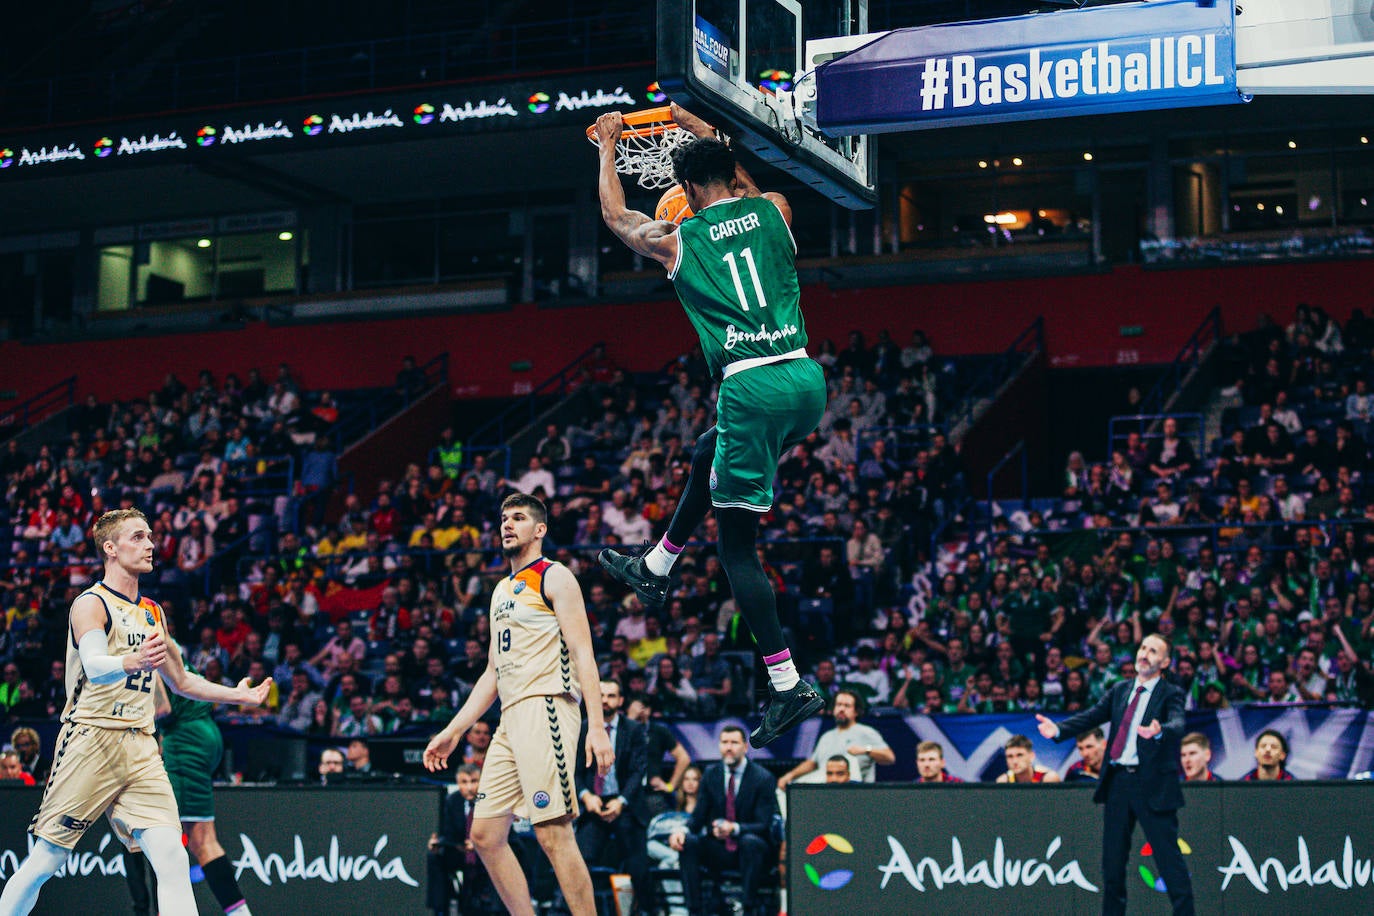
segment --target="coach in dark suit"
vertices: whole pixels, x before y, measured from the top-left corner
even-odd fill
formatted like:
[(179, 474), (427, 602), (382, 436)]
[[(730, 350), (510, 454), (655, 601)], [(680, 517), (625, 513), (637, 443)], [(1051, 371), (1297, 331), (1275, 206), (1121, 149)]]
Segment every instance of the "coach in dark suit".
[(1127, 898), (1125, 873), (1135, 825), (1139, 822), (1150, 844), (1176, 914), (1194, 914), (1194, 904), (1190, 878), (1178, 842), (1177, 810), (1185, 804), (1179, 784), (1180, 741), (1185, 729), (1183, 692), (1162, 677), (1170, 662), (1172, 646), (1162, 636), (1146, 636), (1136, 653), (1136, 679), (1115, 684), (1092, 708), (1062, 720), (1058, 725), (1043, 715), (1037, 715), (1041, 735), (1057, 741), (1067, 740), (1094, 727), (1110, 723), (1109, 747), (1094, 801), (1104, 805), (1103, 914), (1125, 914)]
[[(576, 754), (575, 784), (583, 811), (575, 825), (576, 841), (582, 857), (588, 864), (625, 870), (631, 877), (635, 890), (636, 912), (648, 912), (651, 889), (648, 875), (647, 826), (649, 818), (644, 790), (647, 770), (647, 732), (644, 726), (619, 713), (623, 699), (619, 683), (607, 681), (601, 683), (603, 714), (615, 754), (614, 766), (605, 776), (599, 777), (594, 769), (587, 766), (584, 755)], [(587, 724), (584, 718), (578, 747), (585, 746)]]
[(705, 912), (701, 897), (701, 876), (703, 867), (714, 873), (736, 867), (741, 873), (745, 907), (758, 907), (758, 888), (777, 852), (770, 837), (771, 825), (777, 812), (776, 781), (761, 765), (748, 762), (745, 732), (737, 726), (725, 726), (719, 737), (721, 762), (707, 766), (701, 778), (698, 799), (686, 831), (672, 834), (669, 845), (681, 852), (680, 861), (687, 907), (693, 914)]

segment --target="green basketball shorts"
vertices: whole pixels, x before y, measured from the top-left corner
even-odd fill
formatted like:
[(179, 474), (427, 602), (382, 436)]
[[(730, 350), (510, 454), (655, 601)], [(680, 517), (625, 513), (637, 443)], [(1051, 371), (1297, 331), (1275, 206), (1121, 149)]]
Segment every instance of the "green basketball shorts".
[(720, 384), (717, 409), (717, 440), (710, 481), (712, 504), (718, 508), (744, 508), (759, 512), (769, 512), (774, 501), (773, 486), (778, 464), (786, 449), (806, 438), (817, 427), (828, 402), (823, 368), (810, 358), (800, 358), (758, 366), (729, 375)]
[(212, 776), (219, 764), (223, 751), (223, 740), (218, 727), (212, 720), (202, 718), (185, 722), (163, 737), (162, 750), (165, 769), (170, 780), (181, 821), (214, 821), (214, 807), (212, 791)]

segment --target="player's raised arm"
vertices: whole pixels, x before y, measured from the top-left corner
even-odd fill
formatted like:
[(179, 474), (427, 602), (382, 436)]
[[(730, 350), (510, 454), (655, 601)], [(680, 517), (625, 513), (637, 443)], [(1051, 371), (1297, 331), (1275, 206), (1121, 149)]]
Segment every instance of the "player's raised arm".
[[(777, 192), (762, 192), (758, 187), (748, 172), (736, 156), (735, 175), (735, 188), (740, 197), (765, 197), (776, 205), (790, 228), (792, 220), (792, 212), (789, 204), (784, 195)], [(718, 134), (714, 127), (676, 103), (671, 103), (670, 110), (672, 119), (680, 127), (698, 138), (716, 138)]]
[(598, 117), (596, 128), (599, 146), (599, 193), (603, 219), (612, 232), (634, 251), (670, 267), (677, 259), (677, 244), (676, 227), (672, 222), (654, 220), (644, 213), (628, 209), (621, 180), (615, 168), (615, 145), (623, 129), (623, 121), (620, 112), (609, 112)]

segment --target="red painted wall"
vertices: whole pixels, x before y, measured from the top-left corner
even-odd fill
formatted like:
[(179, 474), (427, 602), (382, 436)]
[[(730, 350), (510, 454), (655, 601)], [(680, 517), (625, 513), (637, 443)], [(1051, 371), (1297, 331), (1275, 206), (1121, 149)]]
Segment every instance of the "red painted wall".
[[(0, 379), (25, 397), (75, 372), (81, 391), (125, 400), (157, 387), (168, 370), (192, 384), (198, 369), (209, 366), (218, 374), (259, 366), (270, 379), (278, 362), (288, 362), (310, 389), (364, 387), (391, 383), (403, 355), (412, 354), (422, 361), (448, 350), (456, 397), (509, 395), (550, 376), (598, 339), (605, 339), (614, 358), (631, 369), (652, 370), (686, 349), (694, 338), (676, 302), (663, 302), (552, 308), (521, 304), (506, 312), (276, 327), (259, 322), (240, 330), (31, 346), (10, 341), (0, 344)], [(807, 288), (803, 297), (813, 346), (827, 336), (843, 347), (848, 331), (861, 327), (869, 336), (884, 327), (903, 345), (914, 328), (925, 328), (940, 353), (997, 352), (1036, 317), (1043, 314), (1052, 366), (1167, 362), (1212, 306), (1221, 305), (1228, 330), (1247, 330), (1265, 312), (1286, 323), (1300, 300), (1319, 305), (1341, 319), (1366, 299), (1374, 277), (1374, 261), (1341, 261), (1150, 271), (1129, 266), (1094, 275), (861, 289)], [(1121, 326), (1142, 325), (1141, 337), (1120, 338)], [(512, 361), (530, 360), (529, 372), (511, 372)]]

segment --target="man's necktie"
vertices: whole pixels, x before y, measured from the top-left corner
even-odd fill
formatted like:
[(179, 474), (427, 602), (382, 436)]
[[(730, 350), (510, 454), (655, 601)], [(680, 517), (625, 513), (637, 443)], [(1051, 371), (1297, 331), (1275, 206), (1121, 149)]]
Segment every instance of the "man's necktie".
[(1134, 720), (1136, 710), (1141, 696), (1145, 691), (1145, 686), (1138, 686), (1126, 709), (1122, 720), (1113, 732), (1109, 755), (1109, 759), (1115, 763), (1124, 752), (1131, 724)]
[[(736, 786), (737, 774), (735, 768), (728, 768), (728, 775), (725, 808), (726, 820), (733, 824), (736, 819)], [(723, 840), (727, 851), (733, 852), (738, 849), (738, 840), (732, 835)]]
[[(470, 842), (471, 838), (475, 806), (474, 802), (467, 802), (466, 825), (466, 834), (465, 838)], [(474, 849), (465, 849), (465, 863), (470, 866), (477, 863), (478, 857)]]

